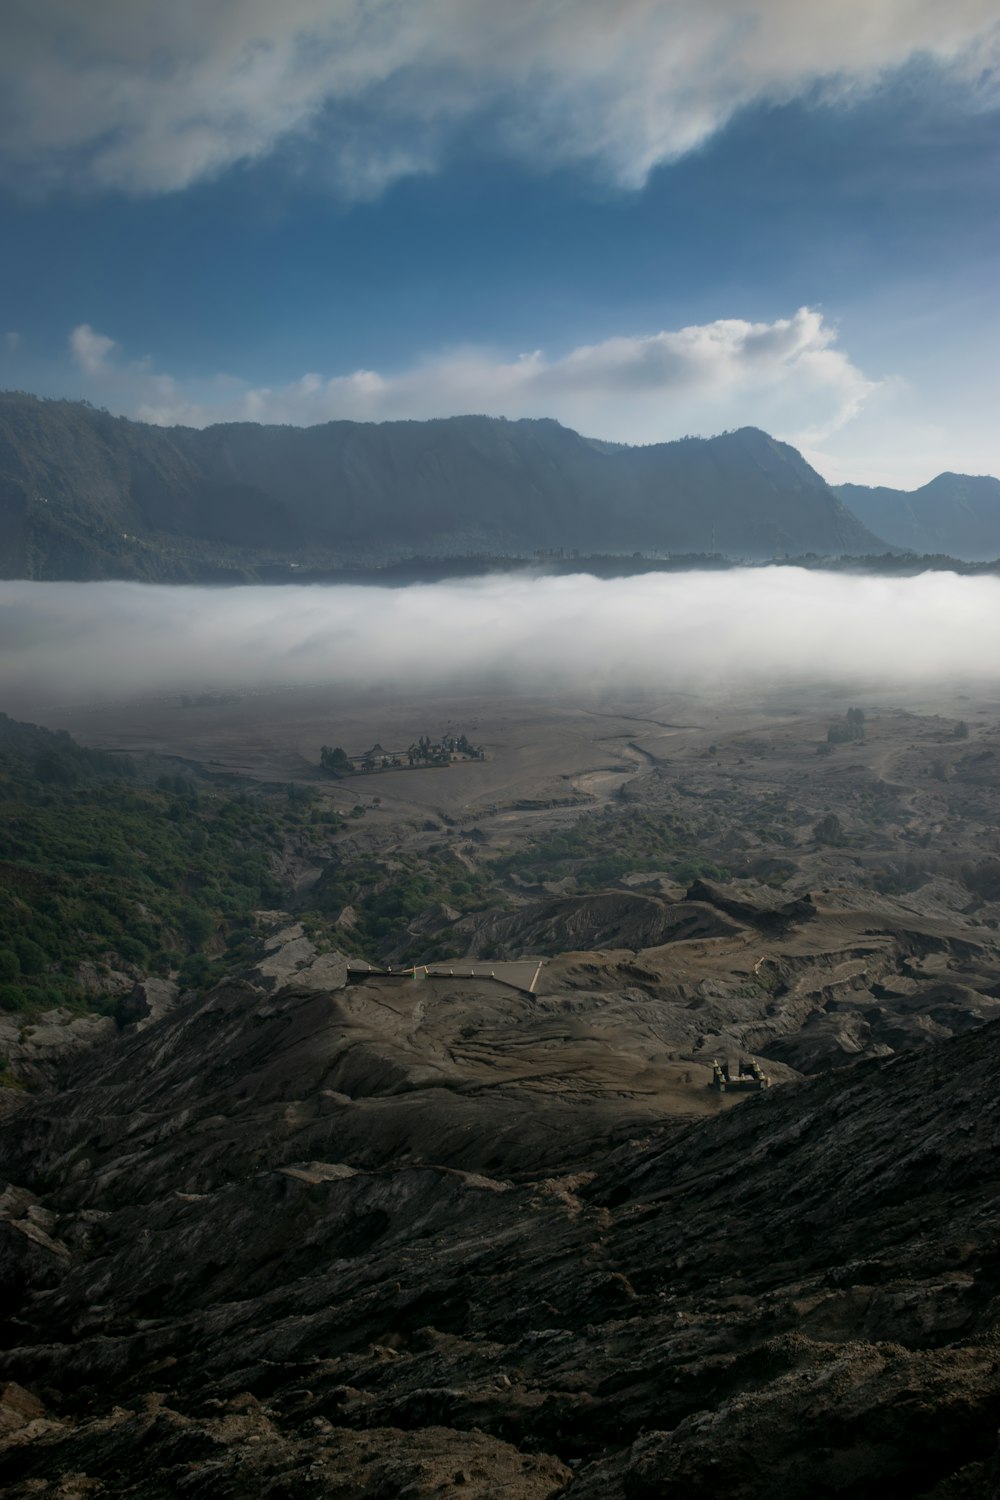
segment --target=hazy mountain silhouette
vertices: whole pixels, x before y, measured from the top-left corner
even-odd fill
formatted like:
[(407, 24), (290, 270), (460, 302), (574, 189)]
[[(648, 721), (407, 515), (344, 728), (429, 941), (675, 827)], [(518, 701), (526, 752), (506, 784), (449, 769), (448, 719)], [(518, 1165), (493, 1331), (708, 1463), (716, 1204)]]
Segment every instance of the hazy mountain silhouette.
[(334, 422), (308, 428), (228, 424), (203, 429), (161, 428), (120, 418), (86, 404), (6, 392), (0, 396), (0, 568), (6, 577), (63, 578), (122, 577), (165, 579), (212, 576), (212, 567), (283, 557), (311, 563), (374, 562), (412, 554), (530, 553), (536, 550), (718, 552), (753, 558), (810, 552), (829, 554), (882, 552), (885, 548), (795, 449), (754, 428), (638, 448), (601, 444), (547, 419), (510, 421), (480, 416), (379, 423)]
[(973, 476), (944, 472), (917, 490), (910, 492), (888, 488), (846, 484), (834, 487), (838, 495), (864, 523), (893, 545), (922, 554), (942, 553), (972, 561), (1000, 558), (1000, 479), (989, 476)]

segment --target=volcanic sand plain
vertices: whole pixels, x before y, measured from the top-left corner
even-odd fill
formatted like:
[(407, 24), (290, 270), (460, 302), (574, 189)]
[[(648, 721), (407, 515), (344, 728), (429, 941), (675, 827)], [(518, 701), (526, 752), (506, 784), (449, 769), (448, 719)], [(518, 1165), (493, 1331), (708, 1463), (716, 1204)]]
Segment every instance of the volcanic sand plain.
[[(859, 685), (815, 683), (746, 686), (643, 698), (539, 697), (506, 692), (450, 695), (359, 693), (328, 687), (219, 692), (210, 703), (184, 702), (179, 694), (121, 701), (14, 704), (11, 713), (69, 733), (91, 748), (153, 754), (256, 780), (310, 785), (342, 812), (360, 804), (367, 810), (366, 828), (417, 839), (426, 819), (476, 825), (491, 850), (510, 848), (528, 833), (573, 822), (582, 812), (624, 797), (663, 804), (665, 786), (680, 780), (694, 797), (725, 798), (735, 826), (743, 808), (782, 795), (793, 795), (818, 815), (845, 802), (841, 789), (861, 777), (892, 784), (907, 805), (933, 774), (953, 782), (953, 765), (963, 760), (964, 772), (950, 789), (950, 805), (969, 780), (968, 752), (992, 750), (1000, 733), (1000, 691), (995, 683), (881, 686), (876, 694)], [(484, 746), (487, 758), (439, 768), (393, 769), (336, 780), (319, 768), (320, 747), (339, 744), (354, 755), (378, 743), (387, 751), (404, 751), (413, 740), (450, 733)], [(966, 796), (969, 814), (948, 831), (939, 801), (925, 797), (911, 807), (913, 823), (927, 815), (931, 833), (953, 849), (970, 840), (981, 854), (992, 842), (989, 808)], [(828, 759), (816, 756), (828, 730), (852, 706), (863, 706), (867, 719), (864, 743), (841, 746)], [(990, 767), (981, 758), (977, 777), (981, 788), (990, 781)], [(951, 739), (959, 720), (969, 726), (969, 740)]]

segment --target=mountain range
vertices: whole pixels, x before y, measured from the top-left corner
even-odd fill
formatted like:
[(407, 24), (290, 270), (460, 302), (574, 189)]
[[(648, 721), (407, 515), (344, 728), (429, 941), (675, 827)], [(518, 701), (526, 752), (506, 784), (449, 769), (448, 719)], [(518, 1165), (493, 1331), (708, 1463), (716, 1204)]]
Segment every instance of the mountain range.
[(231, 575), (277, 559), (330, 567), (377, 563), (412, 555), (533, 554), (539, 551), (712, 553), (756, 559), (802, 553), (878, 553), (887, 550), (796, 451), (755, 428), (639, 448), (600, 444), (547, 419), (510, 421), (479, 416), (381, 423), (334, 422), (309, 428), (224, 424), (201, 430), (136, 423), (81, 403), (7, 393), (0, 396), (0, 568), (5, 576), (47, 579), (118, 577), (163, 580)]
[(879, 555), (899, 549), (980, 558), (1000, 556), (1000, 480), (943, 474), (914, 494), (850, 485), (832, 488), (795, 449), (754, 428), (638, 448), (589, 439), (549, 419), (508, 420), (482, 416), (376, 423), (334, 422), (306, 428), (245, 423), (165, 428), (121, 418), (85, 403), (0, 392), (0, 577), (47, 579), (131, 578), (152, 581), (236, 581), (272, 577), (275, 570), (373, 567), (411, 557), (531, 556), (547, 554), (720, 554), (747, 561), (803, 555)]
[(836, 486), (836, 493), (864, 524), (895, 546), (920, 554), (942, 553), (967, 560), (991, 560), (1000, 555), (1000, 480), (990, 476), (972, 476), (945, 472), (913, 492), (851, 484)]

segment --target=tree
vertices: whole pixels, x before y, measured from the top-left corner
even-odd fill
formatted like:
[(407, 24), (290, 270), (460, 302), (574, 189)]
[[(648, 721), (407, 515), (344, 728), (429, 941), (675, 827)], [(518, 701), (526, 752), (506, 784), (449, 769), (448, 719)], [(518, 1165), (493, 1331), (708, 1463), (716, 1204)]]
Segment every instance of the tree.
[(827, 738), (829, 745), (864, 741), (865, 733), (864, 727), (865, 721), (864, 711), (859, 708), (852, 708), (847, 711), (843, 720), (836, 723), (829, 728)]
[(320, 764), (326, 770), (336, 775), (342, 775), (350, 772), (352, 768), (351, 762), (345, 751), (340, 747), (322, 746), (320, 754)]
[(816, 842), (833, 845), (843, 845), (847, 840), (839, 817), (831, 812), (826, 814), (814, 825), (813, 834)]
[(25, 937), (15, 937), (13, 945), (14, 952), (19, 963), (21, 973), (27, 975), (37, 975), (44, 972), (46, 965), (46, 955), (40, 946), (32, 940)]
[(216, 924), (210, 912), (201, 907), (186, 902), (178, 911), (179, 924), (193, 945), (199, 946), (213, 934)]

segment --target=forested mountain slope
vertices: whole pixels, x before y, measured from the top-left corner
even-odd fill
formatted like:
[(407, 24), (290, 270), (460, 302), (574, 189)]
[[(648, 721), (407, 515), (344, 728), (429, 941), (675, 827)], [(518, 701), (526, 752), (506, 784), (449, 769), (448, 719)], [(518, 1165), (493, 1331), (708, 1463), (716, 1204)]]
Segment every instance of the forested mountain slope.
[(229, 424), (204, 429), (160, 428), (112, 416), (85, 403), (43, 400), (21, 393), (0, 393), (0, 571), (9, 578), (213, 578), (215, 569), (252, 568), (269, 559), (292, 559), (309, 564), (371, 563), (411, 554), (532, 553), (539, 550), (721, 552), (740, 557), (884, 552), (884, 548), (795, 450), (752, 428), (717, 436), (628, 449), (591, 441), (549, 419), (509, 421), (472, 415), (422, 422), (335, 422), (308, 428)]
[(836, 492), (864, 523), (893, 545), (921, 554), (943, 553), (958, 558), (975, 561), (1000, 558), (1000, 480), (993, 477), (943, 473), (913, 492), (849, 484), (836, 487)]

